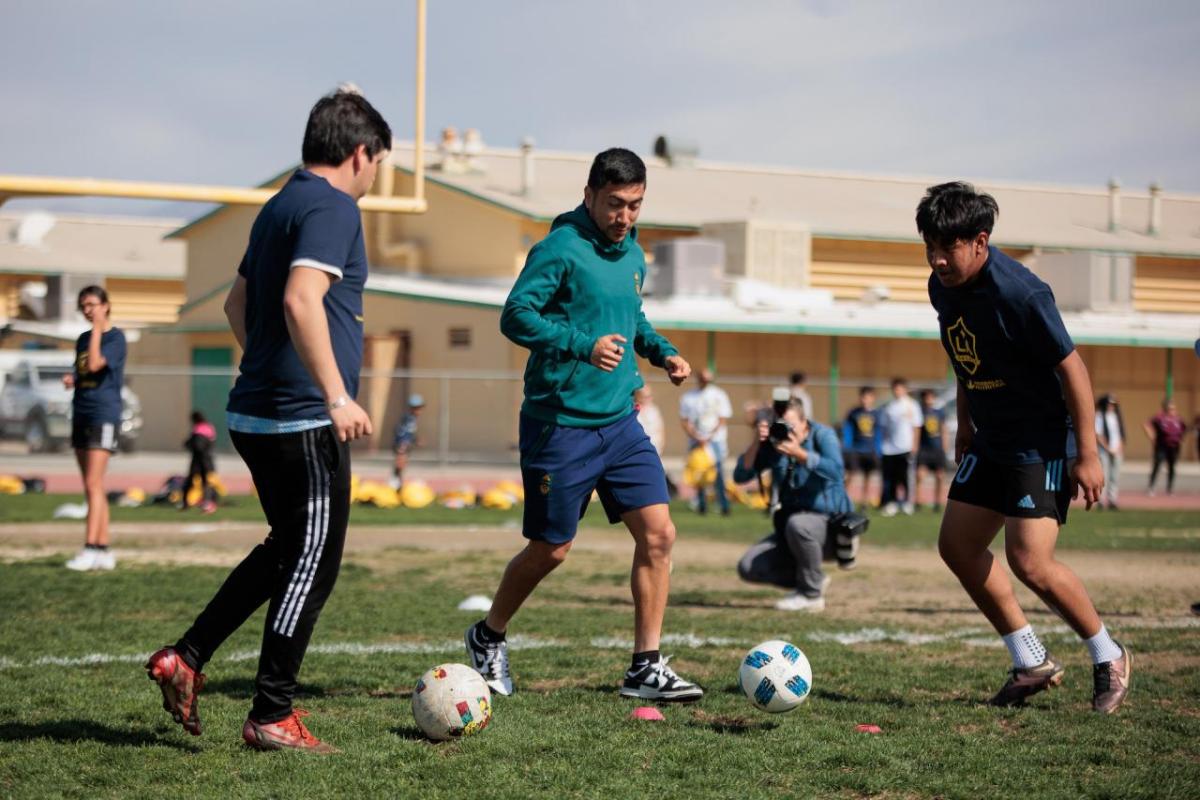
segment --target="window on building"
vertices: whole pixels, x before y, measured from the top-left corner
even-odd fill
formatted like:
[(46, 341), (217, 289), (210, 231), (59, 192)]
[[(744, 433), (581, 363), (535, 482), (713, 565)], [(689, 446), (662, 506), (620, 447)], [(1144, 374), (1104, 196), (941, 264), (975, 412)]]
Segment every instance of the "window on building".
[(462, 349), (471, 347), (471, 328), (462, 327), (460, 328), (449, 328), (449, 347), (453, 349)]

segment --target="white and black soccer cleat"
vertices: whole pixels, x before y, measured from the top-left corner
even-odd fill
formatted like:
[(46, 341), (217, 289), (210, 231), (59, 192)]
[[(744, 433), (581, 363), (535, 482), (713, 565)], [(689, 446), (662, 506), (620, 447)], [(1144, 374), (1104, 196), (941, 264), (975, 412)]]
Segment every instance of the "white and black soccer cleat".
[(627, 671), (620, 692), (621, 696), (668, 702), (690, 702), (698, 700), (703, 696), (703, 690), (700, 686), (682, 679), (667, 665), (671, 657), (665, 657), (656, 662), (650, 662), (636, 672)]
[(507, 643), (503, 641), (492, 643), (485, 642), (479, 637), (475, 625), (467, 629), (464, 637), (467, 653), (472, 666), (483, 678), (492, 691), (503, 696), (511, 696), (514, 690), (509, 668), (507, 649)]

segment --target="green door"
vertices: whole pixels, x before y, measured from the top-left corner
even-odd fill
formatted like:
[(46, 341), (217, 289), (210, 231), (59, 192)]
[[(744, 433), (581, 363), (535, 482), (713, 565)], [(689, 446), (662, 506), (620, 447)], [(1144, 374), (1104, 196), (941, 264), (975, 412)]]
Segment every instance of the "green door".
[[(225, 421), (225, 410), (233, 378), (230, 373), (233, 366), (233, 352), (231, 347), (193, 347), (191, 363), (194, 368), (201, 368), (204, 372), (193, 373), (191, 386), (192, 408), (187, 410), (189, 417), (192, 410), (198, 410), (213, 424), (217, 432), (217, 450), (229, 451), (231, 447)], [(204, 374), (220, 370), (224, 374)]]

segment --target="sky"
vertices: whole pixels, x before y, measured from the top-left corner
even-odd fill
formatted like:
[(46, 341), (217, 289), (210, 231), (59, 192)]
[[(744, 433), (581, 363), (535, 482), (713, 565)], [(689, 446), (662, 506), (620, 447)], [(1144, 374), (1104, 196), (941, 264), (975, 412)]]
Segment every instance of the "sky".
[[(427, 137), (448, 125), (479, 128), (488, 144), (510, 147), (529, 135), (543, 148), (592, 152), (619, 144), (647, 154), (659, 133), (697, 142), (702, 159), (826, 170), (1102, 186), (1114, 175), (1132, 192), (1157, 179), (1167, 191), (1200, 192), (1200, 8), (1196, 0), (912, 1), (634, 0), (429, 0)], [(182, 3), (153, 0), (5, 0), (0, 27), (0, 173), (255, 185), (297, 162), (306, 115), (315, 99), (347, 79), (359, 84), (402, 139), (412, 139), (415, 2), (366, 0), (337, 4), (298, 0), (210, 0)], [(41, 208), (193, 217), (205, 210), (193, 204), (68, 198), (12, 201), (4, 209)]]

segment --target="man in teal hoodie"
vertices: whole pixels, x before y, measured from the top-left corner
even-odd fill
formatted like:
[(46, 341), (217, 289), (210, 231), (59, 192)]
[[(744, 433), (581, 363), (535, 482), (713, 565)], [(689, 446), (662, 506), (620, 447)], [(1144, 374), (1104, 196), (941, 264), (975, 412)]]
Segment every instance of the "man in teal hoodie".
[(635, 653), (620, 690), (621, 695), (656, 700), (692, 701), (702, 697), (702, 688), (677, 676), (658, 650), (668, 593), (670, 556), (676, 532), (669, 513), (666, 480), (658, 454), (637, 419), (631, 396), (642, 384), (633, 353), (664, 369), (674, 385), (688, 378), (691, 368), (669, 341), (655, 332), (642, 311), (641, 294), (646, 268), (635, 227), (646, 188), (646, 166), (634, 152), (616, 148), (599, 153), (592, 164), (582, 206), (555, 219), (549, 235), (532, 249), (504, 307), (499, 327), (506, 337), (531, 351), (525, 372), (525, 400), (521, 410), (519, 442), (526, 500), (523, 533), (531, 541), (507, 566), (487, 617), (467, 630), (465, 639), (471, 662), (497, 694), (512, 694), (505, 633), (510, 620), (541, 580), (565, 559), (594, 489), (598, 492), (610, 523), (624, 522), (636, 542), (631, 582), (635, 609)]

